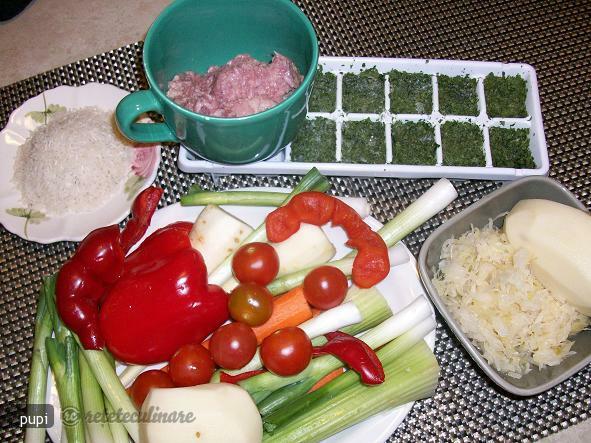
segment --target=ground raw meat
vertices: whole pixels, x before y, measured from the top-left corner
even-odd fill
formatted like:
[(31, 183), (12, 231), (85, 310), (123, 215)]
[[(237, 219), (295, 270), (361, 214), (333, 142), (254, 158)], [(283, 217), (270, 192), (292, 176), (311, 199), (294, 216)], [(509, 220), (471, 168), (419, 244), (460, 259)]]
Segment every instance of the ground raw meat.
[(183, 107), (200, 114), (219, 117), (238, 117), (254, 114), (270, 108), (281, 102), (293, 92), (301, 83), (303, 78), (292, 61), (279, 53), (275, 53), (271, 63), (263, 63), (246, 54), (238, 55), (223, 66), (211, 66), (205, 75), (200, 75), (190, 71), (176, 75), (169, 83), (168, 97)]

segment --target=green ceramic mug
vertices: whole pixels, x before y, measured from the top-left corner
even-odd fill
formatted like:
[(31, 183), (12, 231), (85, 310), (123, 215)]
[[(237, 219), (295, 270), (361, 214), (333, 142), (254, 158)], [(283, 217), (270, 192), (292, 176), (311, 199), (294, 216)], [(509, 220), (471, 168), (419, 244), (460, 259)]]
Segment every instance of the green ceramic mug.
[[(318, 44), (314, 29), (307, 17), (290, 0), (177, 0), (162, 12), (148, 31), (143, 50), (143, 62), (150, 89), (131, 93), (120, 102), (116, 111), (116, 119), (121, 132), (129, 139), (140, 142), (180, 142), (195, 154), (211, 161), (230, 164), (243, 164), (263, 160), (274, 155), (291, 141), (305, 118), (308, 101), (318, 60)], [(223, 118), (201, 115), (181, 107), (166, 96), (168, 82), (177, 74), (188, 71), (203, 73), (211, 66), (224, 64), (237, 55), (246, 53), (261, 61), (270, 61), (275, 51), (290, 58), (304, 76), (302, 84), (287, 98), (275, 107), (253, 115), (235, 118)], [(138, 116), (151, 111), (162, 115), (165, 123), (137, 123)]]

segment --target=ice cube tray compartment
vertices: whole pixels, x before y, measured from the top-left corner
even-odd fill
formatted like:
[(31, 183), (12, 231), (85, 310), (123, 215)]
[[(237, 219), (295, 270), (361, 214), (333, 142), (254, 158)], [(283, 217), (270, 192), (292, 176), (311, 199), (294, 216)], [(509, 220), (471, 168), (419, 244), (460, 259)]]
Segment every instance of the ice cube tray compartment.
[[(304, 174), (314, 165), (323, 173), (330, 175), (351, 175), (414, 178), (433, 177), (468, 178), (510, 180), (529, 175), (544, 175), (548, 173), (549, 164), (541, 114), (535, 69), (528, 64), (445, 60), (368, 58), (320, 57), (319, 64), (325, 72), (331, 72), (336, 75), (336, 106), (333, 112), (309, 112), (307, 119), (326, 118), (336, 122), (336, 163), (291, 162), (291, 146), (270, 160), (247, 165), (220, 165), (196, 158), (185, 148), (181, 147), (178, 162), (180, 169), (186, 172), (240, 173), (259, 174)], [(415, 122), (424, 121), (432, 125), (437, 146), (435, 165), (406, 165), (393, 163), (392, 126), (397, 122)], [(386, 149), (386, 164), (342, 163), (343, 126), (346, 122), (367, 120), (383, 123)], [(445, 166), (441, 135), (441, 126), (450, 121), (465, 122), (477, 125), (482, 132), (485, 166)], [(391, 84), (388, 73), (394, 70), (411, 73), (423, 73), (431, 76), (432, 94), (432, 112), (428, 114), (399, 114), (391, 112), (390, 93)], [(374, 66), (384, 77), (384, 112), (374, 114), (347, 112), (343, 111), (343, 76), (349, 72), (357, 74)], [(525, 80), (527, 90), (525, 103), (528, 116), (521, 118), (488, 117), (487, 112), (484, 79), (490, 73), (496, 76), (519, 76)], [(501, 168), (493, 164), (489, 131), (493, 126), (515, 129), (525, 128), (529, 130), (529, 148), (536, 166), (531, 169)], [(445, 115), (440, 112), (439, 93), (439, 75), (468, 77), (476, 79), (478, 116), (455, 115)]]

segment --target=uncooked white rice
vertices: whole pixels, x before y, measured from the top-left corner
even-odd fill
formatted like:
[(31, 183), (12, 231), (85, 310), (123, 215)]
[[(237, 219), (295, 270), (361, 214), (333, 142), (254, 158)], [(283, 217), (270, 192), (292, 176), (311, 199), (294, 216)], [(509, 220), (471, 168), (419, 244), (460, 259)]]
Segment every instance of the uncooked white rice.
[(15, 162), (13, 181), (20, 192), (22, 201), (26, 206), (43, 212), (48, 215), (59, 215), (89, 211), (106, 203), (119, 187), (130, 171), (132, 156), (131, 144), (127, 143), (116, 133), (110, 113), (93, 106), (54, 114), (46, 125), (41, 126), (34, 130), (24, 144), (19, 147)]

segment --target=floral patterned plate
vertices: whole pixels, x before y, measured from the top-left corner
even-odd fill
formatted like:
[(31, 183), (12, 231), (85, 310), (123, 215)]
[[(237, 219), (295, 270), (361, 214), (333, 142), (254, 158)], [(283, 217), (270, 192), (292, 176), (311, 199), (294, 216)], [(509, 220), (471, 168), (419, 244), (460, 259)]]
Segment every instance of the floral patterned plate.
[(136, 195), (151, 184), (156, 176), (160, 159), (160, 145), (136, 145), (127, 178), (120, 184), (120, 190), (104, 205), (88, 212), (51, 217), (36, 209), (27, 207), (21, 200), (20, 193), (12, 182), (14, 164), (18, 148), (35, 128), (48, 122), (55, 113), (87, 106), (95, 106), (101, 109), (113, 112), (119, 102), (128, 92), (108, 84), (90, 83), (79, 87), (63, 86), (46, 91), (39, 95), (28, 100), (11, 114), (7, 125), (0, 133), (0, 223), (9, 231), (27, 240), (45, 243), (68, 240), (73, 241), (80, 241), (91, 231), (96, 228), (120, 222), (129, 214), (131, 204)]

